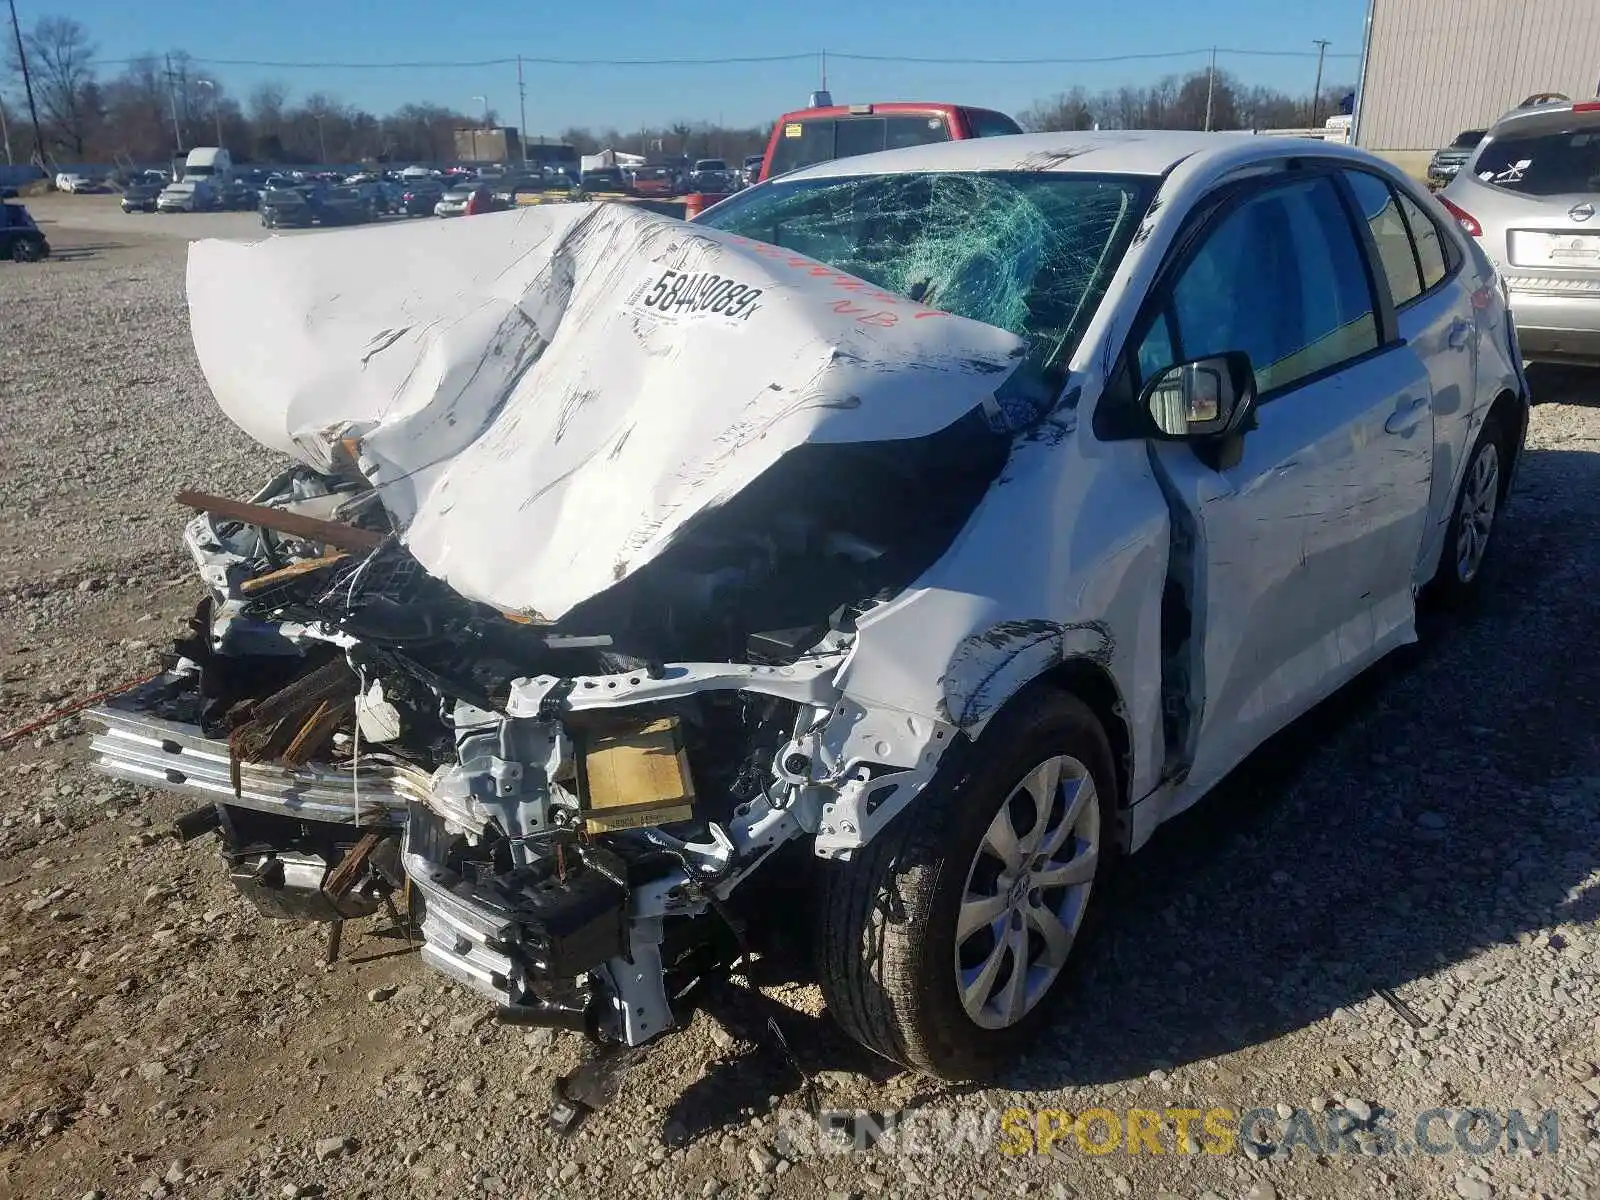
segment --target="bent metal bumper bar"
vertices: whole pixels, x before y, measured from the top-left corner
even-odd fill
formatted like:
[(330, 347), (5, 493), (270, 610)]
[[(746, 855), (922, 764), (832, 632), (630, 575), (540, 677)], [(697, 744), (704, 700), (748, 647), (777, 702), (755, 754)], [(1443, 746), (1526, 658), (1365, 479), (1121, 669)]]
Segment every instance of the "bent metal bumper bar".
[(206, 737), (196, 725), (158, 717), (147, 711), (160, 683), (129, 691), (84, 714), (105, 729), (90, 742), (93, 765), (103, 773), (135, 783), (257, 811), (324, 822), (355, 825), (358, 798), (362, 827), (404, 827), (408, 801), (424, 799), (430, 789), (428, 773), (396, 760), (363, 760), (359, 775), (359, 797), (350, 772), (317, 764), (296, 768), (246, 762), (239, 765), (240, 791), (235, 795), (227, 742)]

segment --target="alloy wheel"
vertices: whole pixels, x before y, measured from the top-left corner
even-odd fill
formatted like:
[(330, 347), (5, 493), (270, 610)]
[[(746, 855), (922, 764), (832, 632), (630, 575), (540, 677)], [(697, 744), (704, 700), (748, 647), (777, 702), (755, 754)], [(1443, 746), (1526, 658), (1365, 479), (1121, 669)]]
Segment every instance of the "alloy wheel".
[(1497, 510), (1499, 495), (1499, 473), (1498, 448), (1492, 440), (1483, 443), (1472, 463), (1462, 491), (1456, 547), (1456, 573), (1461, 583), (1469, 583), (1475, 578), (1482, 565), (1488, 546)]
[(1087, 767), (1075, 757), (1059, 755), (1040, 763), (1012, 790), (988, 827), (970, 866), (957, 917), (955, 968), (958, 993), (969, 1017), (983, 1029), (1011, 1027), (1039, 1004), (1064, 969), (1087, 906), (1101, 852), (1101, 813), (1094, 781)]

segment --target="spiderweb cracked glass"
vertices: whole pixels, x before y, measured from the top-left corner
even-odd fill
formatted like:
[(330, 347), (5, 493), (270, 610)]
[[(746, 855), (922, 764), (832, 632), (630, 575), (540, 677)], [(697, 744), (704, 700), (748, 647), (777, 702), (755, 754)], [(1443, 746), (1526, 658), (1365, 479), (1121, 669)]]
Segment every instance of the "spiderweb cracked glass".
[(1143, 207), (1138, 186), (1127, 181), (1038, 172), (877, 175), (838, 180), (779, 182), (713, 222), (717, 227), (798, 251), (882, 287), (943, 310), (998, 326), (1028, 339), (1036, 365), (1047, 368), (1063, 365), (1099, 301)]

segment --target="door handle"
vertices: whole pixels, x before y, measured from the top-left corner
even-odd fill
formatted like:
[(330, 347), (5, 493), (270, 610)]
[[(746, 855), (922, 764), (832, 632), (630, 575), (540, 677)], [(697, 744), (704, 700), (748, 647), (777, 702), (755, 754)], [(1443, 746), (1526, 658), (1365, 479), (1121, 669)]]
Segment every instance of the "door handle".
[(1403, 400), (1385, 421), (1384, 432), (1395, 435), (1409, 435), (1420, 423), (1423, 415), (1429, 404), (1429, 396), (1420, 396)]
[(1472, 322), (1462, 319), (1458, 319), (1448, 328), (1447, 343), (1450, 349), (1460, 350), (1465, 348), (1473, 328)]

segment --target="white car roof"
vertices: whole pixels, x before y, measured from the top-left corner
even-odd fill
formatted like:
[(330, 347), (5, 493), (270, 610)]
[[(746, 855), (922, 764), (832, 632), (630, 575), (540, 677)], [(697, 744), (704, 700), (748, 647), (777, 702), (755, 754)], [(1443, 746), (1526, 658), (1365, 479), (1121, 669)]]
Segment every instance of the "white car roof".
[(1028, 170), (1059, 173), (1160, 176), (1184, 159), (1237, 153), (1243, 142), (1259, 148), (1263, 157), (1281, 156), (1287, 143), (1307, 154), (1324, 149), (1325, 143), (1314, 139), (1271, 137), (1239, 132), (1137, 131), (1065, 132), (998, 136), (943, 142), (828, 161), (781, 176), (785, 180), (847, 177), (863, 175), (945, 171), (954, 172)]

